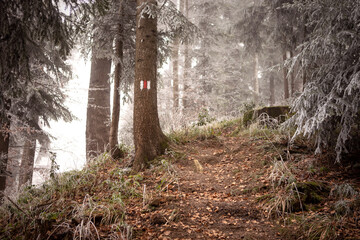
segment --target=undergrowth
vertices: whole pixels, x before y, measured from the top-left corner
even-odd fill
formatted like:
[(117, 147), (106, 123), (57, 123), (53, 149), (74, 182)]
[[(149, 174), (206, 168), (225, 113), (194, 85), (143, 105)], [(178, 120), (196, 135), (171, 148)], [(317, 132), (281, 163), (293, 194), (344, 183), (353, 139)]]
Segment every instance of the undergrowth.
[[(180, 188), (178, 170), (173, 162), (185, 159), (185, 154), (177, 152), (175, 148), (166, 150), (165, 154), (152, 161), (150, 169), (145, 173), (130, 176), (130, 169), (120, 168), (106, 153), (81, 171), (73, 171), (61, 174), (53, 174), (52, 179), (38, 187), (28, 187), (19, 195), (15, 197), (7, 197), (5, 202), (0, 208), (0, 239), (7, 239), (94, 239), (131, 239), (134, 235), (132, 227), (125, 222), (128, 199), (136, 199), (142, 203), (142, 211), (150, 211), (155, 199), (173, 187)], [(261, 139), (268, 143), (266, 147), (262, 146), (266, 153), (271, 152), (274, 157), (268, 158), (266, 166), (262, 165), (261, 174), (267, 174), (266, 181), (270, 183), (258, 200), (266, 217), (277, 220), (285, 226), (292, 226), (291, 233), (298, 239), (332, 239), (345, 238), (348, 229), (358, 226), (360, 203), (360, 196), (358, 190), (350, 183), (330, 183), (315, 178), (317, 169), (312, 165), (307, 168), (300, 168), (299, 164), (304, 158), (294, 156), (293, 149), (299, 146), (311, 147), (309, 143), (300, 137), (290, 142), (294, 129), (282, 125), (263, 113), (259, 118), (247, 127), (242, 124), (242, 119), (235, 119), (218, 122), (209, 121), (201, 117), (204, 124), (197, 124), (168, 134), (169, 139), (176, 144), (183, 144), (194, 141), (201, 141), (220, 138), (220, 135), (231, 137), (249, 137), (249, 141)], [(148, 182), (143, 174), (151, 174), (155, 181)], [(171, 221), (176, 218), (177, 213), (175, 209), (167, 221)], [(309, 157), (305, 150), (304, 157)]]
[(235, 126), (240, 126), (241, 122), (241, 119), (234, 119), (232, 120), (226, 120), (219, 122), (214, 122), (204, 125), (199, 126), (195, 125), (176, 131), (174, 131), (168, 134), (169, 139), (174, 143), (179, 144), (184, 144), (193, 141), (198, 140), (203, 141), (207, 139), (216, 138), (228, 129), (230, 129)]
[[(142, 179), (140, 175), (131, 176), (125, 171), (116, 168), (116, 164), (112, 161), (108, 155), (104, 154), (91, 164), (80, 171), (71, 171), (57, 175), (39, 187), (32, 186), (26, 188), (17, 197), (7, 197), (5, 202), (0, 208), (0, 213), (2, 217), (0, 223), (0, 239), (7, 239), (59, 239), (103, 239), (101, 232), (102, 226), (111, 226), (110, 233), (107, 231), (107, 236), (118, 236), (119, 234), (127, 237), (131, 237), (131, 227), (127, 226), (124, 221), (124, 217), (126, 213), (126, 199), (131, 198), (142, 198), (141, 184), (139, 183)], [(110, 172), (110, 179), (104, 176)]]
[[(272, 162), (267, 174), (268, 179), (272, 186), (269, 192), (258, 198), (265, 214), (268, 218), (281, 219), (283, 224), (295, 230), (287, 230), (287, 234), (291, 235), (297, 239), (343, 239), (347, 236), (354, 236), (354, 233), (350, 234), (358, 224), (358, 213), (360, 209), (360, 196), (358, 191), (350, 184), (346, 183), (329, 185), (313, 178), (315, 173), (322, 168), (315, 169), (313, 165), (309, 166), (307, 172), (297, 167), (303, 159), (292, 156), (292, 152), (298, 152), (299, 145), (302, 148), (312, 148), (312, 140), (305, 140), (300, 136), (295, 139), (290, 140), (295, 130), (289, 126), (281, 125), (264, 114), (254, 121), (245, 129), (236, 134), (257, 139), (267, 140), (272, 149), (277, 156)], [(303, 176), (304, 174), (308, 176), (306, 181)]]

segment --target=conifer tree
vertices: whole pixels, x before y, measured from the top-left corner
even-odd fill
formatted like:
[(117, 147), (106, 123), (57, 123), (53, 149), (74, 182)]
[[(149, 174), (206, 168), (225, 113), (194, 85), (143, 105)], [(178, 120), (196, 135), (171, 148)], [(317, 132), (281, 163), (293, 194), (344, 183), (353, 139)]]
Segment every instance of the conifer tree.
[(339, 1), (326, 1), (322, 0), (308, 1), (295, 0), (290, 8), (300, 12), (306, 16), (307, 37), (305, 42), (301, 45), (300, 53), (292, 60), (306, 63), (301, 66), (309, 76), (304, 89), (300, 96), (296, 98), (293, 104), (294, 115), (293, 120), (297, 127), (296, 136), (303, 134), (310, 137), (315, 137), (317, 146), (316, 153), (321, 153), (325, 150), (332, 149), (336, 151), (336, 161), (340, 161), (345, 154), (354, 153), (359, 150), (359, 133), (360, 89), (360, 26), (359, 21), (360, 5), (358, 1), (347, 0)]
[(5, 188), (7, 158), (9, 146), (10, 126), (13, 122), (18, 126), (33, 128), (37, 131), (41, 129), (36, 119), (48, 124), (48, 120), (62, 118), (71, 119), (71, 115), (63, 104), (64, 96), (61, 92), (59, 86), (66, 78), (70, 77), (70, 72), (65, 62), (73, 45), (75, 33), (80, 29), (86, 18), (80, 19), (76, 18), (79, 11), (85, 11), (89, 14), (104, 10), (107, 4), (106, 0), (93, 1), (95, 8), (86, 3), (70, 0), (63, 0), (72, 14), (67, 15), (61, 11), (57, 1), (27, 1), (15, 0), (13, 1), (0, 1), (0, 8), (2, 12), (0, 16), (0, 49), (1, 53), (0, 60), (0, 122), (2, 126), (0, 146), (1, 165), (0, 189), (1, 195)]
[(110, 86), (109, 77), (111, 66), (111, 60), (106, 58), (97, 58), (93, 55), (91, 62), (91, 68), (88, 98), (87, 112), (86, 133), (86, 146), (87, 160), (88, 162), (99, 153), (104, 151), (108, 141), (109, 131), (107, 124), (109, 122), (110, 114)]
[[(102, 88), (92, 88), (90, 81), (89, 96), (88, 104), (87, 129), (87, 147), (92, 145), (88, 150), (92, 151), (92, 157), (106, 150), (110, 151), (113, 157), (118, 157), (122, 155), (118, 147), (118, 128), (120, 117), (120, 93), (122, 90), (127, 98), (131, 83), (133, 85), (134, 67), (134, 29), (136, 0), (117, 0), (112, 2), (110, 9), (101, 17), (92, 19), (85, 33), (92, 32), (90, 40), (87, 35), (82, 36), (82, 51), (86, 53), (91, 47), (92, 51), (92, 59), (96, 59), (102, 62), (103, 67), (99, 66), (94, 73), (99, 72), (98, 81), (101, 81)], [(114, 83), (112, 104), (112, 114), (110, 117), (110, 88), (109, 75), (112, 76), (112, 82)], [(114, 64), (113, 72), (110, 74), (111, 61)], [(106, 144), (107, 149), (103, 148)]]
[(157, 43), (158, 39), (157, 30), (157, 7), (156, 0), (137, 0), (136, 52), (135, 71), (134, 96), (134, 132), (135, 158), (133, 167), (133, 171), (139, 171), (147, 167), (148, 163), (158, 155), (163, 153), (167, 146), (167, 139), (160, 127), (158, 115), (157, 104)]

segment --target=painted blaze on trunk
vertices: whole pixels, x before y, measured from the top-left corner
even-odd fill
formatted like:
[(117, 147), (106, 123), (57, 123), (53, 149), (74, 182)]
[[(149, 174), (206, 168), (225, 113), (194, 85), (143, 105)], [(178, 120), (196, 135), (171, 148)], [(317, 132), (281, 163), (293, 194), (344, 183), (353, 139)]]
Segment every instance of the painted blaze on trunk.
[[(161, 130), (159, 122), (157, 106), (157, 81), (156, 77), (157, 73), (157, 20), (144, 13), (140, 21), (142, 9), (138, 6), (144, 6), (144, 4), (151, 4), (156, 5), (156, 0), (137, 0), (138, 9), (137, 11), (136, 46), (135, 81), (134, 86), (134, 129), (135, 157), (133, 171), (139, 171), (143, 169), (147, 166), (149, 161), (153, 160), (157, 156), (163, 153), (166, 149), (168, 140)], [(151, 82), (151, 87), (144, 88), (144, 80), (148, 83)], [(143, 86), (141, 89), (141, 81), (143, 81)]]

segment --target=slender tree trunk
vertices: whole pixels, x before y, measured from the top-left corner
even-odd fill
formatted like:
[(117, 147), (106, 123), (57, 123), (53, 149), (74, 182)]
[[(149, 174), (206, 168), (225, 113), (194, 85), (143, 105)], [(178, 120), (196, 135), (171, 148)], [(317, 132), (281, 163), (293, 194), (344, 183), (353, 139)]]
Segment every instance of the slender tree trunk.
[(208, 102), (206, 98), (211, 92), (212, 87), (211, 86), (211, 81), (209, 81), (207, 74), (207, 68), (209, 64), (209, 62), (208, 58), (206, 54), (207, 44), (205, 43), (205, 39), (201, 39), (201, 44), (200, 51), (202, 51), (202, 59), (201, 66), (202, 70), (201, 77), (202, 77), (201, 81), (201, 85), (198, 89), (197, 93), (200, 97), (199, 105), (198, 103), (197, 106), (196, 106), (198, 110), (206, 109), (208, 107), (207, 104)]
[[(290, 96), (294, 96), (295, 90), (295, 65), (292, 70), (291, 68), (290, 78), (290, 82), (291, 94)], [(290, 57), (292, 60), (293, 56), (293, 50), (290, 50)]]
[(157, 18), (152, 18), (145, 14), (141, 17), (140, 15), (142, 10), (141, 6), (145, 3), (148, 4), (156, 4), (156, 0), (137, 0), (137, 8), (136, 47), (135, 72), (134, 95), (134, 133), (135, 155), (133, 171), (137, 172), (147, 167), (148, 163), (156, 157), (164, 152), (167, 147), (167, 139), (160, 127), (157, 106)]
[(304, 91), (306, 84), (307, 80), (307, 76), (305, 66), (304, 68), (304, 64), (303, 62), (302, 73), (302, 90)]
[(269, 82), (270, 96), (270, 104), (272, 107), (275, 103), (275, 91), (274, 76), (272, 72), (270, 72)]
[[(16, 147), (19, 143), (19, 140), (15, 139), (14, 137), (10, 136), (9, 148), (8, 157), (7, 167), (7, 171), (9, 174), (6, 179), (6, 189), (8, 189), (11, 191), (15, 191), (18, 189), (20, 166), (22, 153), (22, 149), (18, 147)], [(12, 126), (11, 131), (16, 130), (16, 127)]]
[(259, 90), (259, 86), (258, 69), (258, 64), (259, 66), (258, 59), (258, 55), (259, 54), (255, 53), (254, 60), (254, 90), (255, 94), (254, 96), (254, 100), (256, 103), (259, 99), (259, 94), (260, 94)]
[[(189, 73), (191, 66), (191, 60), (189, 57), (189, 43), (187, 42), (185, 42), (184, 55), (184, 66), (183, 85), (183, 114), (186, 115), (188, 111), (190, 106), (189, 103), (189, 94), (188, 92), (189, 88), (189, 84), (190, 80), (189, 77)], [(185, 2), (185, 4), (183, 4), (184, 8), (183, 12), (184, 12), (186, 18), (189, 18), (189, 13), (188, 0), (183, 0), (181, 0), (181, 4)]]
[(109, 76), (111, 69), (111, 60), (104, 58), (97, 58), (94, 48), (91, 64), (91, 68), (88, 98), (87, 112), (86, 133), (86, 144), (87, 162), (88, 162), (100, 153), (106, 151), (105, 146), (107, 145), (109, 137), (109, 129), (108, 124), (110, 116), (110, 87)]
[(179, 38), (177, 37), (175, 37), (173, 45), (172, 59), (173, 65), (173, 107), (174, 113), (178, 111), (179, 105)]
[(32, 179), (34, 167), (34, 163), (36, 144), (36, 139), (27, 139), (23, 147), (23, 152), (20, 166), (19, 185), (19, 189), (24, 185), (28, 183), (30, 186), (32, 183)]
[(283, 75), (284, 91), (284, 99), (288, 99), (289, 97), (289, 88), (288, 84), (287, 71), (285, 65), (284, 65), (287, 58), (285, 49), (283, 52)]
[[(109, 144), (110, 146), (110, 151), (113, 158), (120, 158), (124, 155), (123, 154), (119, 148), (118, 145), (118, 130), (120, 115), (120, 86), (122, 70), (123, 54), (123, 44), (122, 40), (118, 39), (115, 46), (116, 56), (118, 57), (118, 61), (115, 66), (114, 83), (113, 101), (112, 118), (110, 132)], [(123, 27), (119, 26), (119, 35), (122, 31), (122, 28)]]
[(8, 160), (9, 145), (10, 131), (10, 119), (6, 117), (4, 117), (4, 118), (0, 120), (0, 204), (2, 203), (3, 199), (3, 192), (5, 191), (6, 185), (7, 168)]
[[(302, 91), (303, 89), (304, 91), (307, 80), (306, 68), (305, 64), (305, 60), (303, 58), (302, 63)], [(307, 36), (307, 32), (306, 23), (307, 19), (308, 18), (304, 17), (303, 22), (303, 31), (302, 31), (303, 33), (303, 37), (302, 42), (304, 43), (306, 40)]]

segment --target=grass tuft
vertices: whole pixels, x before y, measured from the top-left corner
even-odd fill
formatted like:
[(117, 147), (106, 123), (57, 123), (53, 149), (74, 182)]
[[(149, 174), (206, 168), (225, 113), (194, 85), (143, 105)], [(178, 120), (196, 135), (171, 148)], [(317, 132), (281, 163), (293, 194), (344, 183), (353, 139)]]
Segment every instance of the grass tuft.
[[(142, 198), (141, 184), (142, 175), (128, 175), (128, 172), (118, 168), (108, 155), (103, 155), (80, 171), (71, 171), (55, 175), (52, 179), (37, 187), (33, 186), (27, 187), (16, 197), (8, 197), (4, 203), (0, 208), (0, 213), (2, 217), (0, 221), (0, 239), (15, 239), (22, 236), (26, 239), (100, 239), (101, 233), (98, 226), (107, 225), (113, 225), (124, 226), (125, 207), (127, 198)], [(121, 234), (127, 237), (122, 239), (130, 239), (131, 233), (131, 227), (127, 226), (118, 228), (119, 232), (113, 235)]]

